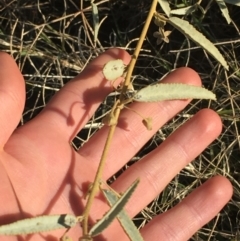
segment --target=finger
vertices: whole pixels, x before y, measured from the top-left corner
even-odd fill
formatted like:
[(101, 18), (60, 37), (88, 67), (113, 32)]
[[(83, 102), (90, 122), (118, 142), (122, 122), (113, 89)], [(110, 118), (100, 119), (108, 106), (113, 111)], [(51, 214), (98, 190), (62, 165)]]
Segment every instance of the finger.
[(0, 122), (0, 128), (1, 132), (0, 139), (0, 144), (1, 148), (3, 147), (18, 124), (20, 120), (24, 106), (25, 100), (25, 86), (23, 78), (15, 62), (12, 57), (5, 53), (0, 52), (0, 111), (1, 115)]
[(173, 208), (165, 213), (160, 215), (155, 218), (148, 224), (142, 229), (142, 234), (145, 240), (158, 241), (159, 239), (163, 240), (167, 240), (184, 241), (189, 240), (195, 232), (212, 219), (222, 209), (224, 205), (228, 202), (232, 195), (232, 187), (229, 181), (225, 178), (220, 176), (216, 176), (205, 183), (194, 191), (186, 198), (183, 201)]
[[(170, 119), (186, 106), (189, 102), (189, 100), (176, 100), (172, 101), (164, 101), (156, 103), (133, 103), (129, 107), (145, 117), (152, 117), (153, 121), (153, 129), (149, 132), (142, 123), (142, 119), (132, 111), (126, 109), (121, 112), (121, 116), (112, 141), (110, 150), (108, 154), (108, 160), (106, 164), (104, 177), (107, 178), (115, 173), (138, 152), (141, 147), (149, 140), (156, 131), (160, 128)], [(79, 150), (79, 154), (85, 157), (89, 160), (91, 160), (91, 164), (97, 168), (101, 154), (103, 150), (109, 129), (108, 127), (104, 127), (97, 133)], [(186, 83), (194, 85), (200, 85), (201, 81), (197, 73), (189, 68), (180, 68), (167, 76), (164, 80), (164, 82), (177, 82)]]
[[(44, 127), (46, 131), (52, 130), (50, 132), (56, 131), (62, 134), (65, 139), (71, 141), (82, 127), (83, 127), (97, 109), (100, 104), (111, 91), (113, 91), (113, 85), (111, 82), (105, 79), (102, 73), (102, 69), (107, 62), (114, 59), (122, 59), (127, 65), (131, 57), (124, 50), (118, 49), (110, 49), (94, 60), (75, 78), (64, 86), (52, 99), (47, 105), (43, 112), (39, 114), (31, 124), (37, 126), (42, 123), (44, 123)], [(115, 87), (116, 85), (118, 81), (114, 82)]]
[[(218, 115), (213, 110), (205, 109), (199, 112), (191, 119), (172, 134), (157, 148), (126, 170), (113, 184), (113, 188), (119, 192), (124, 191), (132, 182), (138, 178), (141, 180), (138, 188), (135, 192), (133, 198), (130, 200), (129, 207), (135, 207), (130, 209), (129, 211), (133, 217), (137, 213), (142, 209), (159, 194), (172, 179), (182, 169), (205, 149), (221, 132), (221, 121)], [(133, 202), (138, 199), (137, 203)], [(145, 198), (142, 198), (143, 194)]]

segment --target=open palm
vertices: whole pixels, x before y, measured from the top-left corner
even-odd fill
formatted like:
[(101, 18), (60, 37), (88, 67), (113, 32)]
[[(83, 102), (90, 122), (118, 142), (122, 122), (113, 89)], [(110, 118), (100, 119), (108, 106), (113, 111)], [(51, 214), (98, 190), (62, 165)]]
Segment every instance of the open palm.
[[(20, 120), (25, 102), (25, 92), (23, 79), (13, 59), (5, 53), (0, 53), (0, 143), (1, 147), (0, 160), (0, 198), (1, 202), (0, 213), (0, 223), (5, 224), (21, 219), (38, 215), (72, 213), (76, 215), (81, 215), (86, 202), (85, 197), (89, 183), (93, 181), (106, 138), (108, 127), (104, 127), (99, 131), (76, 153), (70, 145), (71, 141), (91, 117), (99, 105), (112, 90), (111, 83), (105, 80), (101, 71), (104, 64), (110, 60), (122, 58), (127, 65), (131, 57), (124, 51), (117, 49), (111, 49), (90, 63), (82, 73), (63, 87), (52, 99), (41, 113), (35, 118), (19, 128), (15, 129)], [(131, 217), (135, 215), (160, 193), (175, 175), (186, 165), (205, 149), (208, 144), (218, 136), (221, 130), (221, 122), (216, 113), (208, 109), (204, 109), (176, 131), (161, 145), (127, 170), (112, 185), (116, 191), (123, 192), (137, 177), (141, 180), (137, 189), (126, 208)], [(143, 239), (152, 241), (167, 240), (185, 241), (189, 239), (198, 229), (216, 215), (229, 199), (232, 193), (232, 188), (228, 180), (219, 176), (211, 179), (188, 196), (185, 200), (169, 211), (156, 217), (142, 229)], [(109, 178), (133, 157), (152, 135), (171, 118), (188, 104), (188, 100), (180, 101), (175, 100), (156, 103), (132, 103), (132, 107), (143, 115), (153, 117), (153, 131), (147, 131), (141, 122), (140, 117), (128, 110), (123, 110), (112, 143), (104, 173), (104, 179)], [(181, 82), (200, 86), (200, 80), (198, 76), (192, 69), (182, 68), (173, 72), (165, 78), (164, 82)], [(56, 241), (65, 231), (60, 230), (47, 233), (25, 236), (0, 236), (0, 240), (45, 240)], [(129, 240), (118, 223), (115, 222), (96, 240)], [(99, 219), (108, 208), (100, 196), (97, 196), (91, 214), (92, 221)], [(69, 230), (69, 235), (75, 241), (81, 236), (80, 226)]]

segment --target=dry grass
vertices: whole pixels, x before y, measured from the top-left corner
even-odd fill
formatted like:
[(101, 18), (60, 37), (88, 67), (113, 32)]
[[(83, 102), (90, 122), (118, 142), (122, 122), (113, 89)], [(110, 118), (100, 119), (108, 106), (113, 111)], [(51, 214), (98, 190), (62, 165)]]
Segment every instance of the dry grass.
[[(134, 158), (130, 163), (137, 160), (160, 144), (166, 137), (181, 125), (200, 109), (204, 107), (210, 107), (217, 111), (222, 118), (224, 127), (221, 136), (212, 144), (193, 162), (186, 167), (174, 178), (161, 195), (139, 214), (136, 220), (137, 225), (142, 226), (154, 216), (169, 209), (184, 198), (191, 191), (212, 176), (220, 174), (228, 177), (234, 186), (234, 194), (232, 199), (220, 214), (197, 233), (191, 240), (233, 240), (240, 240), (239, 230), (240, 180), (240, 169), (239, 152), (240, 148), (239, 135), (240, 115), (239, 111), (240, 97), (239, 42), (240, 42), (238, 25), (240, 27), (239, 8), (229, 5), (229, 10), (233, 23), (228, 26), (214, 1), (206, 1), (201, 4), (206, 12), (197, 11), (188, 19), (213, 42), (218, 46), (228, 62), (230, 69), (227, 73), (220, 65), (202, 50), (187, 40), (175, 29), (171, 35), (169, 44), (164, 43), (157, 46), (153, 33), (158, 28), (153, 24), (150, 28), (134, 73), (135, 83), (142, 86), (155, 81), (176, 67), (187, 66), (194, 68), (200, 75), (206, 88), (211, 89), (217, 94), (218, 99), (216, 103), (205, 101), (194, 101), (181, 113), (159, 131)], [(0, 48), (13, 56), (18, 64), (26, 80), (27, 92), (27, 101), (21, 122), (23, 124), (38, 114), (48, 101), (63, 85), (80, 72), (88, 62), (109, 47), (121, 47), (132, 53), (146, 18), (151, 1), (137, 0), (132, 1), (116, 0), (109, 1), (105, 0), (96, 1), (99, 9), (99, 16), (102, 21), (97, 42), (93, 42), (92, 14), (89, 2), (70, 0), (59, 1), (47, 0), (34, 1), (30, 0), (8, 1), (0, 2)], [(88, 124), (79, 134), (74, 143), (76, 149), (83, 145), (99, 127), (102, 118), (112, 101), (111, 95)], [(172, 1), (174, 4), (193, 1)]]

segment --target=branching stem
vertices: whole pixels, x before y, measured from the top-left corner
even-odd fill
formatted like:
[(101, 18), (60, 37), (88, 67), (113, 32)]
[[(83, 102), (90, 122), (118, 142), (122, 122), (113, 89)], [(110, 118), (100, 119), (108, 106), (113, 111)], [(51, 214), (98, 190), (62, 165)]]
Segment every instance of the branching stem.
[[(124, 83), (124, 86), (126, 89), (130, 82), (132, 74), (134, 68), (138, 57), (147, 32), (151, 21), (154, 14), (156, 10), (157, 2), (158, 2), (157, 0), (153, 0), (152, 3), (150, 10), (143, 28), (142, 32), (138, 41), (138, 43), (133, 55), (130, 63), (128, 67), (128, 69)], [(123, 90), (121, 93), (120, 100), (124, 93), (124, 87)]]
[(115, 131), (118, 119), (122, 108), (123, 108), (124, 104), (124, 93), (125, 93), (130, 82), (133, 70), (140, 51), (144, 40), (151, 21), (156, 9), (157, 4), (158, 0), (153, 0), (152, 3), (150, 10), (143, 29), (139, 40), (136, 48), (133, 55), (130, 63), (128, 69), (120, 97), (120, 101), (117, 102), (114, 106), (112, 110), (114, 120), (115, 120), (116, 124), (111, 125), (101, 158), (95, 178), (92, 187), (91, 191), (89, 195), (85, 209), (83, 215), (83, 236), (87, 236), (88, 234), (88, 222), (90, 210), (94, 199), (99, 190), (99, 184), (101, 179), (102, 181), (102, 174), (105, 163), (107, 158), (108, 150), (109, 150), (113, 135)]

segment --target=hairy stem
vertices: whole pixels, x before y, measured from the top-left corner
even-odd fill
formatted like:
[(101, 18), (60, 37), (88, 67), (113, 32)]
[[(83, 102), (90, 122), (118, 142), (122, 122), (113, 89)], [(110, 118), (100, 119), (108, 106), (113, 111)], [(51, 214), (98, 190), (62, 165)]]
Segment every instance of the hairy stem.
[(126, 89), (130, 82), (132, 74), (134, 68), (138, 57), (147, 32), (151, 21), (154, 14), (156, 10), (157, 2), (158, 2), (157, 0), (153, 0), (152, 3), (151, 7), (142, 31), (135, 50), (133, 56), (132, 56), (130, 64), (129, 64), (126, 76), (124, 83), (124, 87), (122, 93), (121, 91), (120, 101), (122, 97), (123, 99), (123, 95), (126, 90)]
[[(108, 151), (109, 150), (112, 138), (113, 135), (116, 127), (116, 125), (112, 125), (110, 128), (108, 135), (101, 158), (96, 175), (92, 186), (91, 191), (89, 195), (87, 203), (83, 214), (83, 235), (86, 236), (87, 236), (88, 232), (88, 220), (90, 211), (95, 195), (98, 193), (99, 189), (99, 184), (102, 177), (102, 174), (106, 159)], [(118, 112), (118, 117), (120, 113), (120, 108)]]
[(152, 3), (150, 10), (143, 29), (139, 40), (136, 48), (132, 57), (127, 73), (121, 93), (120, 98), (120, 102), (117, 102), (114, 106), (112, 110), (116, 124), (110, 126), (110, 128), (106, 142), (104, 148), (98, 168), (87, 202), (83, 215), (83, 223), (82, 221), (83, 229), (83, 236), (87, 236), (88, 234), (88, 222), (90, 210), (94, 199), (99, 190), (99, 184), (102, 178), (102, 174), (105, 163), (107, 158), (108, 150), (109, 150), (113, 135), (115, 131), (120, 112), (124, 105), (124, 93), (125, 93), (130, 82), (131, 76), (138, 56), (144, 40), (148, 29), (152, 18), (156, 8), (157, 2), (157, 0), (153, 0)]

